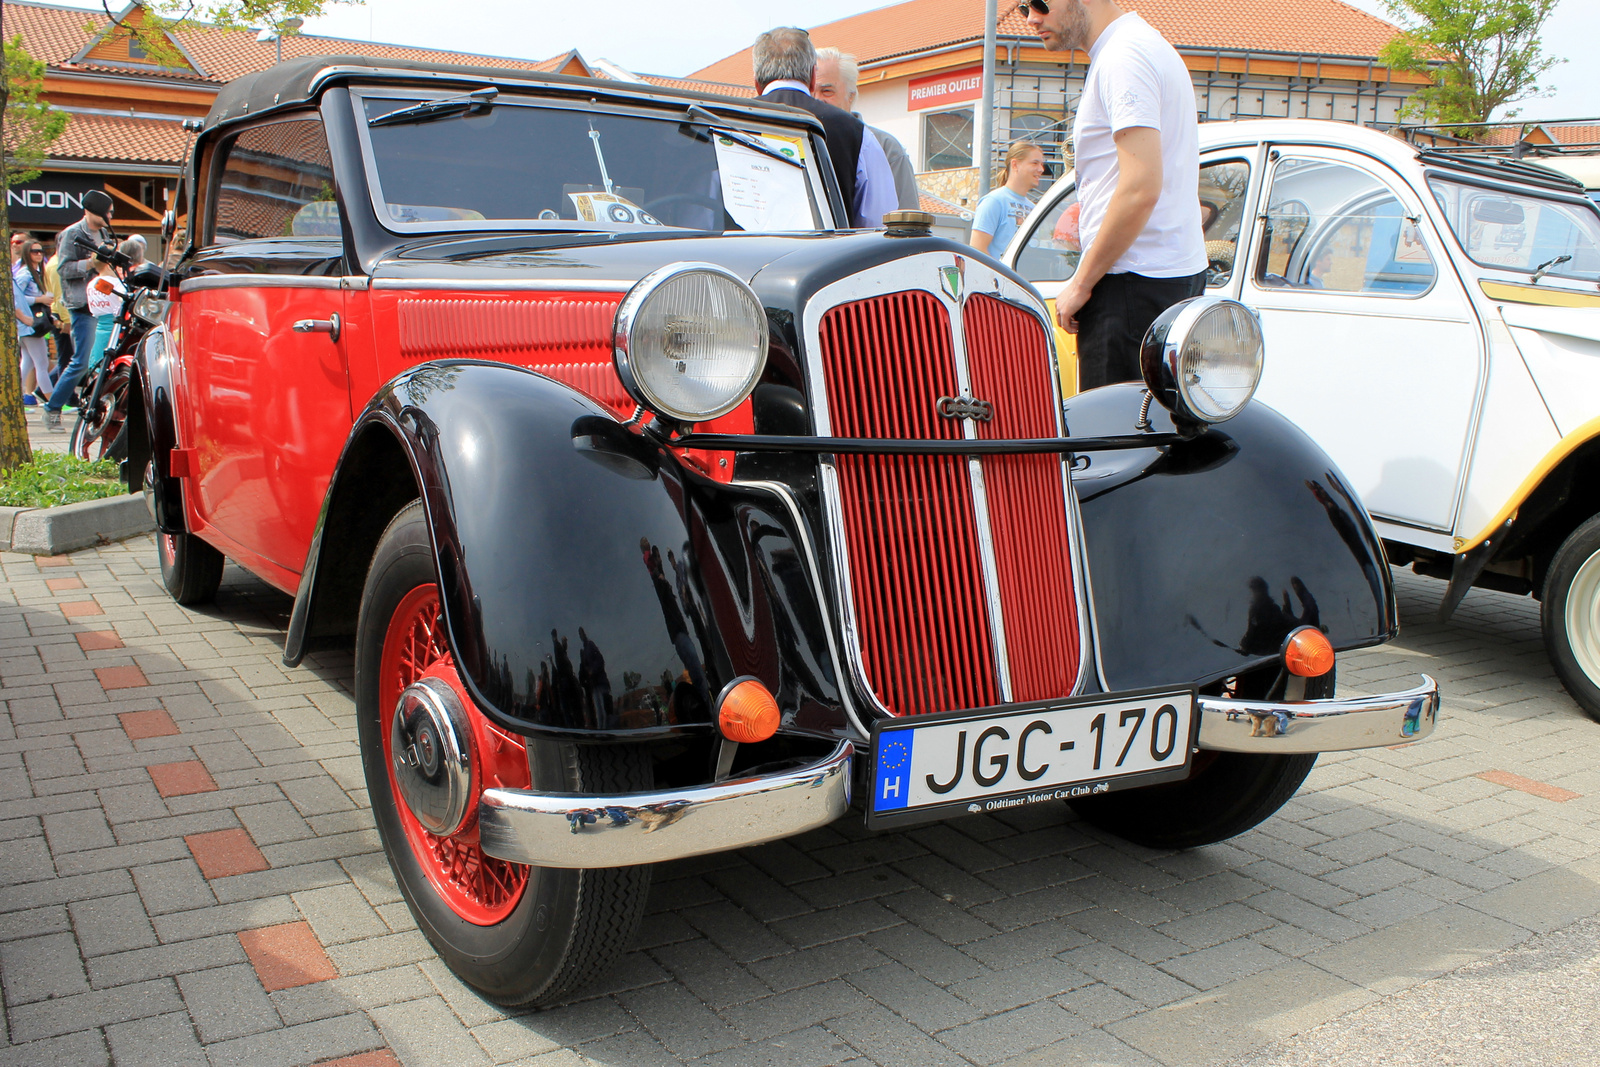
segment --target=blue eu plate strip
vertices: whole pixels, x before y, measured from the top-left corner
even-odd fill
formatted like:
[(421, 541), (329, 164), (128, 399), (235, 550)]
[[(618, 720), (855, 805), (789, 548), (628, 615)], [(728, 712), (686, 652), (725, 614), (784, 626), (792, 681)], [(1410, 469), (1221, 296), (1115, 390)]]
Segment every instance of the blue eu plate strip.
[(876, 773), (874, 783), (873, 809), (880, 812), (906, 808), (910, 786), (910, 768), (914, 738), (914, 731), (908, 729), (880, 734), (878, 741)]

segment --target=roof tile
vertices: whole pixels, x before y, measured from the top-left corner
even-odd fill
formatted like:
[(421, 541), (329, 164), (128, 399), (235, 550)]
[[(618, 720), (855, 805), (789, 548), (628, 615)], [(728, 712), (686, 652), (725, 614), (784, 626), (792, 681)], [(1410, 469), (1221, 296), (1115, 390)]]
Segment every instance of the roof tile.
[[(1243, 50), (1372, 58), (1398, 31), (1395, 26), (1337, 0), (1230, 0), (1226, 3), (1197, 3), (1192, 0), (1121, 0), (1122, 7), (1140, 14), (1178, 48)], [(856, 56), (862, 64), (960, 43), (982, 43), (984, 0), (910, 0), (812, 28), (811, 37), (818, 47), (833, 46)], [(748, 48), (688, 75), (694, 78), (745, 85), (752, 81), (751, 53)], [(1013, 0), (1001, 0), (1000, 36), (1030, 37), (1034, 36)]]
[[(175, 37), (204, 74), (138, 65), (117, 66), (103, 62), (69, 63), (89, 42), (90, 28), (99, 33), (111, 24), (103, 13), (85, 9), (65, 8), (19, 0), (6, 0), (7, 36), (20, 34), (30, 54), (55, 69), (127, 73), (133, 71), (163, 79), (220, 84), (276, 64), (277, 50), (274, 42), (258, 42), (254, 32), (204, 26), (178, 32)], [(572, 57), (569, 51), (541, 62), (308, 35), (289, 35), (282, 39), (282, 59), (287, 60), (321, 54), (355, 54), (443, 63), (483, 62), (496, 67), (545, 72), (557, 70)]]

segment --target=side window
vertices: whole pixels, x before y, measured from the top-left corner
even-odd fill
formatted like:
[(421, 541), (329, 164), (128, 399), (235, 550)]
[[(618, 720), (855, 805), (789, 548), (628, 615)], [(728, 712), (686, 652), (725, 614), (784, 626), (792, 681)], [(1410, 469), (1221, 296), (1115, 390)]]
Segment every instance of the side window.
[(1015, 270), (1030, 282), (1063, 281), (1071, 277), (1075, 271), (1081, 255), (1078, 230), (1079, 206), (1077, 192), (1074, 187), (1036, 220), (1017, 258)]
[(1415, 296), (1429, 290), (1437, 274), (1434, 261), (1415, 222), (1409, 217), (1395, 193), (1377, 177), (1351, 166), (1319, 160), (1284, 158), (1273, 171), (1261, 251), (1256, 262), (1255, 281), (1258, 286), (1376, 295)]
[(331, 159), (321, 120), (314, 119), (290, 119), (244, 130), (228, 145), (215, 195), (211, 243), (223, 245), (245, 240), (270, 237), (339, 237), (341, 230), (334, 190)]
[[(1200, 170), (1199, 195), (1208, 259), (1207, 286), (1223, 285), (1232, 275), (1249, 182), (1249, 166), (1241, 161), (1232, 160), (1205, 164)], [(1017, 258), (1016, 271), (1031, 282), (1065, 281), (1074, 274), (1081, 255), (1078, 197), (1074, 188), (1036, 220)]]
[(1248, 164), (1242, 161), (1231, 160), (1204, 164), (1200, 169), (1199, 192), (1202, 225), (1208, 261), (1206, 285), (1210, 287), (1225, 285), (1232, 277), (1238, 250), (1239, 236), (1245, 212), (1250, 173)]

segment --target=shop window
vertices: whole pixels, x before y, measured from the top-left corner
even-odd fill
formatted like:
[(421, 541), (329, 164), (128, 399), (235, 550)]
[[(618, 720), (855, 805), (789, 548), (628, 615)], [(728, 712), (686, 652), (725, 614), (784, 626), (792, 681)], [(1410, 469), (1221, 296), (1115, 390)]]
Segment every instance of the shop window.
[(973, 165), (973, 133), (974, 111), (968, 108), (925, 115), (923, 121), (924, 171), (969, 167)]

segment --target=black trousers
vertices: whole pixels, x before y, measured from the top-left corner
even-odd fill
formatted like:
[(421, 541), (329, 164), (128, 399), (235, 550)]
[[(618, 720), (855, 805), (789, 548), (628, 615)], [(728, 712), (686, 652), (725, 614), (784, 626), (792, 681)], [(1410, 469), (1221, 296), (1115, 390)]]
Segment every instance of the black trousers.
[(1144, 335), (1155, 318), (1174, 304), (1204, 292), (1206, 275), (1203, 271), (1192, 276), (1173, 278), (1153, 278), (1129, 272), (1107, 274), (1096, 284), (1087, 303), (1079, 311), (1077, 340), (1079, 391), (1117, 382), (1141, 380), (1140, 348)]

